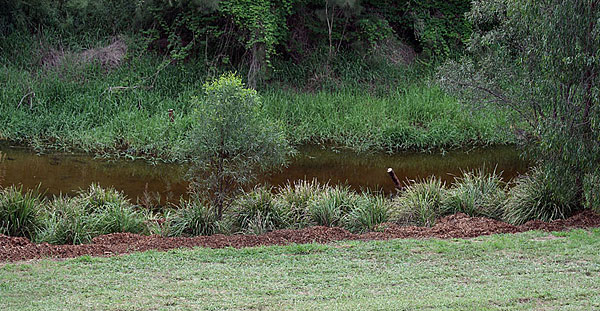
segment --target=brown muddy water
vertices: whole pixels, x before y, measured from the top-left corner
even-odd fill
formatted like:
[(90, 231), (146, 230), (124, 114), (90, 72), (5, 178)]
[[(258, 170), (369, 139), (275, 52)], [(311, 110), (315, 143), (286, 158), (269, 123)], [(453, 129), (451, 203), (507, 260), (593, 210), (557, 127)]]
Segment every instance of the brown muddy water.
[[(441, 153), (358, 154), (347, 151), (334, 151), (329, 148), (313, 146), (300, 147), (298, 155), (291, 161), (290, 165), (281, 172), (262, 178), (261, 183), (273, 185), (281, 185), (294, 180), (315, 178), (323, 183), (338, 184), (346, 184), (357, 190), (368, 189), (392, 192), (395, 187), (386, 172), (388, 167), (392, 167), (401, 181), (424, 178), (431, 175), (437, 176), (449, 183), (462, 171), (483, 168), (487, 170), (500, 172), (505, 180), (509, 180), (528, 170), (528, 162), (520, 159), (518, 150), (510, 146), (482, 148)], [(26, 189), (33, 189), (38, 187), (49, 196), (61, 194), (71, 195), (80, 189), (85, 189), (92, 183), (97, 183), (104, 187), (113, 187), (123, 192), (133, 200), (142, 199), (163, 203), (168, 202), (176, 203), (187, 191), (187, 182), (183, 179), (187, 166), (174, 164), (150, 164), (144, 161), (110, 160), (97, 159), (87, 154), (60, 153), (38, 154), (28, 149), (0, 143), (0, 186), (21, 185)]]

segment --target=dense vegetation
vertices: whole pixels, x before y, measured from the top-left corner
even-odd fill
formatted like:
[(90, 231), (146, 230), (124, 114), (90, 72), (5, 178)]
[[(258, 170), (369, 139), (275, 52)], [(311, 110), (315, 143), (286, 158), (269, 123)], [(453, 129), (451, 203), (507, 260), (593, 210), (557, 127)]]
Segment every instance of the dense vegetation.
[(275, 188), (258, 186), (233, 197), (219, 213), (219, 206), (201, 196), (196, 196), (157, 212), (142, 203), (134, 204), (120, 192), (93, 185), (72, 197), (59, 196), (52, 198), (45, 198), (35, 191), (25, 191), (16, 187), (0, 188), (0, 234), (28, 237), (34, 241), (61, 244), (77, 244), (89, 242), (93, 237), (104, 234), (122, 232), (171, 236), (188, 236), (243, 233), (250, 234), (260, 234), (280, 229), (298, 229), (316, 225), (342, 227), (353, 232), (360, 233), (376, 230), (382, 223), (391, 222), (401, 225), (433, 226), (438, 218), (460, 212), (476, 217), (483, 216), (519, 225), (531, 220), (552, 220), (570, 215), (572, 206), (561, 205), (552, 195), (541, 170), (536, 170), (530, 175), (522, 177), (512, 187), (495, 174), (487, 174), (482, 171), (466, 172), (456, 178), (450, 186), (434, 178), (412, 182), (397, 196), (390, 198), (381, 193), (368, 192), (358, 193), (345, 186), (321, 184), (316, 181), (301, 180)]
[[(441, 215), (458, 211), (520, 223), (532, 219), (548, 220), (567, 216), (583, 208), (598, 208), (600, 183), (599, 117), (600, 79), (600, 5), (598, 0), (393, 1), (379, 0), (350, 1), (326, 0), (142, 1), (22, 0), (2, 2), (0, 30), (5, 39), (0, 42), (0, 138), (26, 143), (36, 148), (80, 149), (110, 156), (146, 157), (171, 161), (192, 161), (201, 170), (191, 171), (191, 180), (210, 183), (203, 198), (183, 203), (168, 234), (206, 234), (225, 230), (261, 232), (283, 227), (317, 224), (346, 227), (355, 231), (370, 230), (388, 218), (428, 225)], [(511, 143), (525, 141), (537, 165), (528, 175), (518, 179), (509, 191), (497, 177), (468, 172), (447, 189), (435, 178), (409, 185), (398, 197), (395, 205), (377, 196), (366, 197), (335, 187), (318, 188), (318, 198), (298, 211), (293, 208), (280, 209), (279, 199), (260, 189), (233, 200), (236, 188), (265, 167), (282, 164), (294, 145), (306, 143), (332, 144), (364, 151), (426, 150), (473, 145)], [(48, 228), (59, 228), (60, 219), (82, 212), (59, 198), (56, 208), (40, 220), (23, 205), (24, 213), (14, 216), (16, 203), (8, 200), (5, 219), (23, 219), (3, 222), (4, 232), (32, 236), (41, 222)], [(86, 231), (98, 233), (127, 228), (141, 232), (135, 208), (87, 210), (86, 204), (82, 209), (96, 221)], [(97, 227), (109, 215), (133, 215), (133, 223)], [(29, 194), (21, 194), (20, 203), (36, 199)], [(228, 88), (227, 80), (227, 76), (237, 88)], [(229, 129), (233, 136), (223, 135), (223, 129)], [(14, 189), (5, 196), (18, 196)]]
[[(0, 30), (5, 39), (0, 42), (0, 84), (5, 86), (0, 91), (0, 137), (29, 144), (36, 148), (80, 149), (101, 154), (153, 157), (169, 161), (186, 160), (180, 151), (193, 122), (191, 113), (195, 95), (203, 100), (202, 85), (228, 71), (237, 71), (247, 85), (258, 88), (266, 116), (281, 123), (291, 144), (318, 143), (333, 144), (362, 151), (371, 150), (396, 151), (410, 149), (424, 150), (474, 145), (514, 143), (504, 111), (466, 113), (459, 104), (430, 81), (433, 65), (445, 58), (460, 55), (471, 26), (462, 14), (471, 7), (468, 1), (226, 1), (39, 1), (5, 1), (1, 15)], [(175, 122), (169, 124), (166, 112), (174, 109)]]
[[(598, 205), (597, 194), (600, 189), (598, 179), (600, 168), (600, 1), (594, 0), (564, 1), (560, 0), (542, 1), (519, 0), (515, 1), (474, 1), (472, 10), (469, 15), (474, 31), (468, 46), (468, 54), (458, 62), (450, 62), (440, 71), (444, 86), (470, 103), (481, 106), (508, 107), (516, 113), (531, 153), (538, 162), (538, 169), (532, 173), (531, 178), (537, 180), (536, 192), (548, 201), (547, 208), (553, 208), (552, 217), (560, 217), (584, 206), (590, 208)], [(535, 191), (524, 189), (530, 193)]]

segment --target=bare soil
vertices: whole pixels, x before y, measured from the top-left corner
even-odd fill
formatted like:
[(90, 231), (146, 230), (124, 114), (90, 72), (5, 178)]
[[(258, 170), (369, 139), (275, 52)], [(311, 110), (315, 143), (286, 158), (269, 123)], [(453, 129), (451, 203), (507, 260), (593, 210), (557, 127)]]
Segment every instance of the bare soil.
[(600, 215), (590, 211), (584, 211), (568, 219), (549, 222), (531, 221), (519, 226), (514, 226), (504, 222), (480, 217), (470, 217), (461, 213), (439, 219), (435, 226), (431, 227), (399, 226), (395, 224), (387, 223), (380, 226), (380, 230), (363, 234), (354, 234), (342, 228), (316, 226), (298, 230), (279, 230), (260, 235), (220, 235), (189, 237), (165, 237), (154, 235), (149, 236), (127, 233), (118, 233), (95, 237), (90, 244), (76, 245), (53, 245), (46, 243), (35, 244), (25, 238), (0, 235), (0, 262), (17, 261), (44, 258), (70, 258), (84, 255), (101, 256), (109, 256), (139, 251), (199, 247), (219, 248), (230, 247), (239, 248), (266, 245), (283, 245), (295, 243), (326, 243), (344, 240), (382, 240), (404, 238), (470, 238), (485, 235), (504, 233), (517, 233), (531, 230), (554, 231), (560, 231), (578, 228), (600, 227)]
[(67, 52), (62, 49), (58, 50), (53, 48), (50, 48), (42, 52), (41, 64), (45, 69), (60, 67), (68, 59), (72, 62), (80, 64), (84, 64), (97, 62), (102, 68), (107, 70), (115, 68), (119, 66), (125, 57), (128, 48), (125, 42), (119, 38), (115, 38), (112, 43), (105, 47), (93, 48), (76, 53), (72, 52)]

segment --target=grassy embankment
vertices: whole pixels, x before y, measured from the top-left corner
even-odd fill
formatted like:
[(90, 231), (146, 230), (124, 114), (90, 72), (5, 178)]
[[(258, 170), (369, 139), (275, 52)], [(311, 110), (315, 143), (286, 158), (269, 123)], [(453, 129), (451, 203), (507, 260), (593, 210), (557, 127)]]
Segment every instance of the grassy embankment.
[[(179, 148), (191, 126), (192, 96), (202, 96), (202, 85), (210, 76), (205, 65), (196, 60), (169, 65), (158, 71), (164, 63), (160, 57), (136, 48), (135, 40), (130, 40), (127, 55), (118, 68), (107, 70), (98, 65), (76, 65), (73, 57), (54, 67), (40, 66), (51, 45), (57, 47), (60, 41), (49, 36), (43, 46), (30, 36), (13, 34), (0, 43), (0, 138), (23, 143), (39, 148), (78, 149), (99, 154), (155, 157), (170, 161), (182, 160)], [(347, 58), (333, 65), (334, 78), (313, 79), (319, 64), (309, 67), (291, 64), (277, 65), (282, 71), (274, 70), (269, 83), (260, 89), (266, 118), (279, 119), (292, 144), (327, 143), (362, 151), (369, 150), (398, 151), (408, 149), (421, 150), (464, 146), (511, 143), (515, 138), (507, 131), (506, 113), (495, 111), (466, 112), (457, 102), (434, 85), (428, 83), (429, 71), (417, 65), (411, 67), (389, 64), (382, 60)], [(66, 55), (75, 55), (86, 47), (107, 46), (108, 40), (88, 39), (64, 46)], [(168, 109), (175, 109), (175, 122), (171, 123), (167, 115)], [(121, 90), (113, 87), (130, 87)]]
[(4, 310), (97, 310), (243, 310), (250, 309), (273, 310), (421, 310), (425, 309), (448, 310), (590, 310), (600, 308), (600, 258), (596, 255), (600, 244), (600, 229), (553, 233), (531, 232), (513, 235), (496, 235), (465, 240), (395, 240), (380, 242), (340, 242), (329, 245), (312, 244), (235, 249), (206, 249), (202, 248), (158, 252), (152, 251), (108, 258), (83, 257), (64, 261), (45, 260), (27, 263), (5, 264), (0, 268), (0, 304)]

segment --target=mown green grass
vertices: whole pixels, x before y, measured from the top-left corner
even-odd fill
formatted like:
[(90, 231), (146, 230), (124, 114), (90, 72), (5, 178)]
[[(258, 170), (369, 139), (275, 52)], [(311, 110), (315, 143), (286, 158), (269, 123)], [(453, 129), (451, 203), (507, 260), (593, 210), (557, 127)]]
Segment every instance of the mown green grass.
[[(173, 161), (182, 160), (181, 147), (192, 125), (193, 96), (203, 97), (203, 84), (216, 74), (208, 70), (201, 59), (194, 59), (165, 66), (165, 58), (135, 48), (136, 39), (129, 38), (130, 51), (120, 67), (109, 71), (94, 64), (83, 66), (67, 62), (58, 68), (42, 68), (40, 61), (49, 46), (61, 46), (61, 39), (43, 38), (49, 42), (42, 46), (32, 36), (13, 34), (0, 44), (0, 138), (24, 143), (37, 148), (77, 149), (100, 154), (158, 158)], [(436, 149), (463, 146), (513, 143), (515, 138), (507, 131), (507, 113), (499, 111), (468, 112), (456, 100), (428, 82), (429, 70), (377, 62), (344, 59), (335, 69), (335, 76), (313, 85), (308, 81), (312, 73), (294, 70), (291, 64), (277, 65), (290, 70), (273, 70), (273, 78), (259, 89), (263, 105), (264, 117), (277, 120), (282, 124), (290, 141), (295, 144), (326, 143), (361, 151), (388, 151)], [(74, 54), (86, 48), (105, 46), (107, 41), (86, 39), (77, 45), (63, 47)], [(169, 122), (168, 109), (175, 110), (175, 122)], [(111, 91), (110, 87), (130, 87)], [(220, 68), (225, 72), (233, 68)]]
[(591, 310), (600, 308), (600, 230), (593, 229), (553, 233), (534, 232), (512, 235), (497, 235), (465, 240), (404, 240), (357, 242), (341, 242), (329, 245), (314, 244), (214, 250), (201, 248), (160, 252), (152, 251), (108, 258), (83, 257), (64, 261), (45, 260), (26, 263), (4, 264), (0, 268), (0, 306), (5, 310), (395, 310)]

